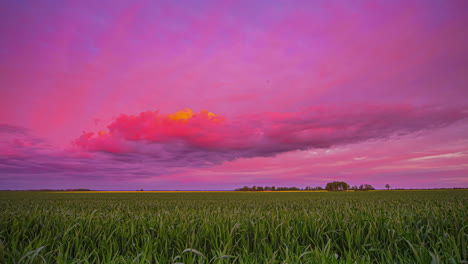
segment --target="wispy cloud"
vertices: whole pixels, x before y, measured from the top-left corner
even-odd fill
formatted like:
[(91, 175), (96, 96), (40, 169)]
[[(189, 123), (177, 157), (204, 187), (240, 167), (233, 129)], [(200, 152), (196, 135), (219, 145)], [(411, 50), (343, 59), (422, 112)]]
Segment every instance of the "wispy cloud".
[(468, 151), (464, 151), (462, 152), (447, 153), (445, 154), (435, 155), (425, 156), (411, 159), (408, 161), (419, 161), (423, 160), (440, 159), (457, 158), (466, 156), (467, 154), (468, 156)]

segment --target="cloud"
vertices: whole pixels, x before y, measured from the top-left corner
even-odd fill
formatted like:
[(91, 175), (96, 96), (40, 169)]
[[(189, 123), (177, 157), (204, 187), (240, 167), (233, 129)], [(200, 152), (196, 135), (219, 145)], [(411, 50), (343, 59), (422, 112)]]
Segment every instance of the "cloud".
[(468, 116), (465, 110), (460, 108), (424, 107), (417, 107), (409, 105), (357, 105), (325, 106), (309, 107), (297, 112), (289, 113), (268, 112), (247, 114), (228, 119), (221, 115), (211, 113), (206, 110), (195, 112), (185, 109), (172, 114), (162, 114), (157, 111), (142, 112), (138, 115), (119, 115), (104, 131), (84, 133), (73, 143), (84, 151), (107, 153), (128, 161), (146, 159), (176, 167), (193, 167), (208, 166), (240, 158), (257, 157), (268, 157), (285, 152), (315, 148), (322, 149), (376, 139), (381, 139), (447, 126)]
[(0, 157), (4, 156), (13, 157), (24, 157), (39, 152), (43, 151), (48, 148), (46, 141), (41, 138), (32, 135), (30, 130), (26, 128), (22, 127), (15, 126), (7, 124), (0, 124)]
[(7, 124), (0, 124), (0, 134), (19, 134), (23, 135), (29, 133), (29, 130), (25, 128), (11, 125)]
[(145, 179), (151, 177), (172, 174), (182, 170), (171, 168), (168, 161), (152, 161), (149, 165), (139, 154), (129, 153), (123, 153), (119, 155), (110, 155), (106, 153), (89, 153), (76, 150), (72, 148), (58, 149), (43, 139), (33, 135), (29, 129), (10, 125), (2, 124), (0, 128), (0, 186), (5, 189), (8, 185), (23, 188), (48, 188), (48, 186), (75, 186), (82, 181), (95, 182), (110, 180), (114, 182)]
[[(305, 179), (321, 178), (320, 183), (338, 175), (354, 178), (369, 177), (373, 172), (405, 173), (412, 168), (426, 168), (429, 164), (398, 164), (399, 160), (406, 161), (420, 157), (435, 156), (461, 152), (467, 143), (446, 141), (442, 132), (435, 138), (431, 135), (435, 132), (454, 128), (465, 130), (466, 124), (460, 121), (468, 115), (462, 108), (418, 107), (404, 105), (343, 105), (310, 107), (294, 113), (252, 113), (229, 118), (206, 111), (194, 112), (187, 109), (171, 114), (163, 114), (156, 111), (149, 111), (136, 115), (121, 115), (109, 124), (105, 132), (87, 133), (76, 139), (72, 148), (58, 149), (44, 140), (33, 135), (28, 129), (6, 125), (0, 126), (0, 185), (6, 188), (70, 188), (83, 187), (96, 189), (109, 187), (125, 189), (150, 185), (156, 189), (172, 189), (183, 184), (186, 188), (233, 188), (248, 182), (255, 184), (258, 179), (266, 183), (284, 184), (285, 181), (299, 183)], [(454, 159), (432, 159), (430, 170), (452, 168), (454, 177), (467, 168), (459, 165), (462, 161)], [(427, 136), (423, 142), (412, 144), (416, 139)], [(369, 158), (359, 160), (354, 159), (365, 156)], [(348, 176), (353, 170), (357, 176)], [(230, 182), (229, 187), (225, 186), (224, 182)], [(393, 149), (397, 145), (406, 147)], [(430, 146), (432, 142), (440, 147)]]
[(438, 155), (434, 155), (426, 156), (410, 159), (409, 161), (416, 161), (427, 160), (438, 159), (443, 158), (441, 159), (453, 158), (457, 158), (466, 156), (468, 153), (468, 151), (463, 151), (461, 152), (447, 153)]

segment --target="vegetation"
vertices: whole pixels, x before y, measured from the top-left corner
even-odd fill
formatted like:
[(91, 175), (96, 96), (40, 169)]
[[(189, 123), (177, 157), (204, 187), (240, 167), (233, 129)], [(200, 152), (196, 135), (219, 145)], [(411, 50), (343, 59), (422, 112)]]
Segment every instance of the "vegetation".
[(314, 187), (306, 186), (305, 190), (310, 190), (317, 191), (322, 190), (324, 189), (320, 186)]
[(349, 185), (347, 183), (343, 182), (334, 181), (334, 182), (327, 183), (326, 187), (324, 188), (328, 191), (345, 191), (349, 189)]
[[(253, 186), (251, 187), (245, 186), (233, 191), (251, 192), (280, 191), (320, 191), (324, 189), (319, 186), (313, 188), (308, 186), (302, 189), (295, 187), (286, 187), (264, 186), (266, 187), (258, 186)], [(325, 186), (325, 190), (330, 191), (345, 191), (349, 189), (349, 185), (345, 182), (333, 181), (335, 182), (330, 182)], [(355, 186), (351, 187), (351, 190), (358, 191), (365, 191), (374, 190), (376, 189), (369, 184), (362, 184), (359, 187)]]
[(372, 185), (368, 184), (361, 184), (359, 187), (359, 191), (362, 191), (375, 190), (375, 189)]
[(432, 191), (318, 192), (182, 192), (87, 193), (0, 192), (0, 263), (222, 263), (441, 263), (465, 263), (468, 259), (468, 190), (438, 190)]
[[(319, 186), (313, 188), (308, 186), (302, 189), (295, 187), (286, 187), (264, 186), (266, 187), (258, 186), (251, 186), (253, 187), (244, 186), (243, 188), (235, 189), (235, 191), (298, 191), (302, 190), (309, 191), (316, 191), (323, 190), (323, 188)], [(335, 181), (326, 184), (325, 190), (330, 191), (347, 191), (351, 187), (346, 182)], [(351, 190), (357, 191), (361, 191), (376, 190), (373, 186), (369, 184), (363, 184), (359, 186), (352, 186)], [(386, 188), (389, 189), (389, 185), (387, 183)]]
[(297, 191), (302, 190), (296, 187), (284, 187), (266, 186), (265, 187), (259, 186), (253, 186), (251, 187), (245, 186), (242, 188), (234, 190), (237, 191)]

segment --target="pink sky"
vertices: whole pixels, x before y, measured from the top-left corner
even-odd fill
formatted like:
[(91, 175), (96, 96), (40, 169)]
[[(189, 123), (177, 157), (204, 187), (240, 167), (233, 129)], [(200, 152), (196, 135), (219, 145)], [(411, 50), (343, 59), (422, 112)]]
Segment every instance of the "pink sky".
[(353, 185), (370, 184), (382, 189), (387, 183), (396, 188), (468, 187), (468, 26), (468, 1), (455, 1), (220, 1), (21, 1), (5, 0), (0, 5), (0, 189), (79, 188), (102, 189), (234, 189), (245, 185), (308, 186), (324, 186), (328, 181), (343, 180)]

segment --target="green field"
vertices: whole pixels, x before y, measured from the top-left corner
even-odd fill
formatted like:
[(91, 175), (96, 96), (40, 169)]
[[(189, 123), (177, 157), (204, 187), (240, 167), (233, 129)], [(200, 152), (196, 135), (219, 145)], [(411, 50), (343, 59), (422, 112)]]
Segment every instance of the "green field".
[(0, 192), (0, 263), (346, 263), (468, 263), (468, 224), (468, 190), (438, 190), (431, 191), (316, 192), (266, 193), (239, 192), (123, 193), (53, 193), (31, 192)]

